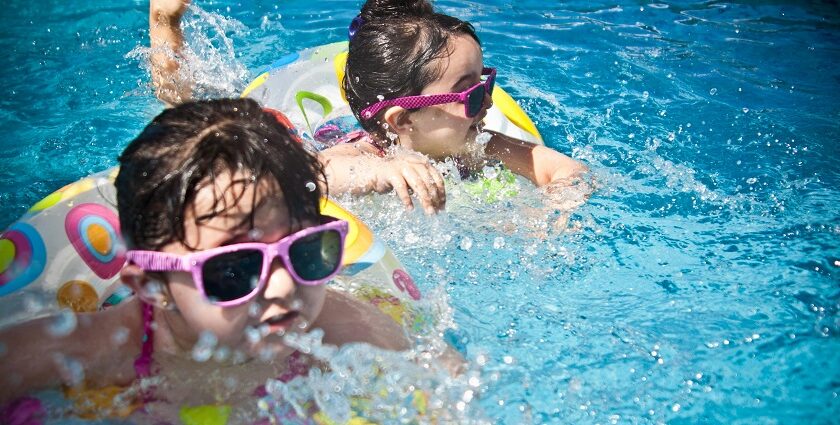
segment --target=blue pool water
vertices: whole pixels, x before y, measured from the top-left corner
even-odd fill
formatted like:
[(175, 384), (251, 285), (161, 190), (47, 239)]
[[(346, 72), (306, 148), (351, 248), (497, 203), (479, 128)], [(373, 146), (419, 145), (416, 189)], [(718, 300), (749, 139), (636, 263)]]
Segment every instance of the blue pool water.
[[(840, 7), (830, 2), (684, 2), (676, 4), (633, 2), (486, 1), (440, 1), (438, 8), (474, 22), (484, 46), (486, 64), (499, 67), (499, 81), (534, 119), (548, 144), (589, 164), (598, 190), (564, 222), (537, 192), (523, 185), (522, 197), (495, 204), (473, 201), (454, 187), (448, 213), (432, 218), (394, 210), (391, 198), (350, 202), (395, 251), (426, 291), (443, 288), (457, 324), (445, 337), (481, 370), (481, 389), (470, 405), (489, 421), (500, 423), (836, 423), (840, 415), (840, 130)], [(113, 165), (123, 147), (161, 107), (150, 91), (140, 48), (148, 44), (146, 1), (80, 2), (11, 0), (0, 17), (0, 48), (7, 58), (1, 73), (0, 123), (6, 135), (0, 141), (0, 227), (6, 227), (35, 202), (60, 186)], [(301, 48), (342, 40), (359, 4), (355, 1), (220, 1), (204, 2), (188, 17), (206, 95), (236, 95), (264, 64)]]

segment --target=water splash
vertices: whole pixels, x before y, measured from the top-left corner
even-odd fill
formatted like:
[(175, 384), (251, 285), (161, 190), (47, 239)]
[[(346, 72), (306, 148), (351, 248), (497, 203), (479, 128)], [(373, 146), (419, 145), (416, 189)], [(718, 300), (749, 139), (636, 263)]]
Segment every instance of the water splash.
[(138, 61), (140, 66), (150, 75), (151, 71), (149, 57), (155, 53), (161, 53), (179, 63), (179, 81), (185, 81), (192, 84), (192, 96), (196, 99), (208, 99), (224, 97), (237, 98), (246, 85), (250, 72), (236, 57), (232, 36), (243, 37), (248, 33), (247, 27), (236, 19), (205, 11), (192, 3), (182, 19), (182, 28), (184, 35), (184, 45), (182, 51), (177, 55), (167, 46), (161, 47), (160, 51), (144, 46), (136, 47), (125, 55), (127, 59)]
[(191, 352), (191, 357), (196, 361), (201, 362), (205, 362), (213, 357), (215, 349), (218, 344), (218, 337), (213, 333), (209, 331), (203, 331), (200, 335)]
[(267, 396), (259, 403), (263, 417), (276, 417), (288, 414), (289, 406), (300, 417), (316, 414), (342, 424), (354, 418), (364, 419), (378, 423), (451, 423), (480, 424), (487, 423), (474, 401), (482, 391), (483, 383), (478, 370), (470, 370), (455, 377), (435, 361), (435, 357), (425, 346), (406, 352), (394, 352), (382, 350), (363, 344), (352, 344), (339, 348), (321, 343), (323, 334), (319, 329), (307, 334), (286, 335), (286, 344), (302, 352), (306, 352), (327, 366), (327, 370), (312, 369), (307, 376), (300, 376), (290, 381), (269, 380), (266, 385)]

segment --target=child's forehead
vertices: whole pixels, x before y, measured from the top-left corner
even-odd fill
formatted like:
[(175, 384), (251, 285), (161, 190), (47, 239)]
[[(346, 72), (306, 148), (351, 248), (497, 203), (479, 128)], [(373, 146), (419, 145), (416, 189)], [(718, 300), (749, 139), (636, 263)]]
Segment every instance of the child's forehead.
[[(466, 75), (475, 74), (479, 76), (483, 67), (483, 56), (479, 45), (470, 37), (462, 35), (451, 37), (449, 44), (449, 54), (436, 59), (432, 66), (438, 67), (440, 75), (438, 79), (427, 87), (427, 89), (432, 86), (452, 86), (459, 80)], [(427, 90), (423, 90), (425, 95)]]
[(282, 191), (277, 183), (267, 179), (256, 181), (246, 174), (240, 172), (220, 174), (211, 182), (207, 182), (197, 190), (195, 198), (185, 214), (186, 223), (193, 221), (208, 225), (212, 224), (216, 227), (230, 229), (252, 225), (256, 226), (263, 222), (268, 221), (285, 223), (289, 222), (288, 209)]

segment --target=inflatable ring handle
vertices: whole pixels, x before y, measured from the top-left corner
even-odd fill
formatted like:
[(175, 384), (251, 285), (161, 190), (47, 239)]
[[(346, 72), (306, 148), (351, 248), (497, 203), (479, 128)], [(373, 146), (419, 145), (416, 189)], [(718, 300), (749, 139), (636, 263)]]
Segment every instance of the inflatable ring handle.
[(303, 104), (303, 100), (306, 99), (314, 101), (320, 105), (323, 109), (323, 115), (326, 116), (331, 112), (333, 108), (331, 102), (325, 97), (309, 91), (300, 91), (296, 93), (295, 97), (297, 104), (303, 115), (305, 121), (311, 134), (313, 131)]

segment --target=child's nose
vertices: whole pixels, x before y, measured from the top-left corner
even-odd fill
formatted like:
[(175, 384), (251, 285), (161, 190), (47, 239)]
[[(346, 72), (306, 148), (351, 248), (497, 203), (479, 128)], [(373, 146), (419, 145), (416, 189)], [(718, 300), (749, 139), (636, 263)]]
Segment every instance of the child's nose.
[(273, 300), (288, 301), (292, 299), (295, 293), (296, 285), (289, 272), (288, 272), (279, 258), (275, 258), (272, 263), (263, 296), (266, 300), (271, 301)]

